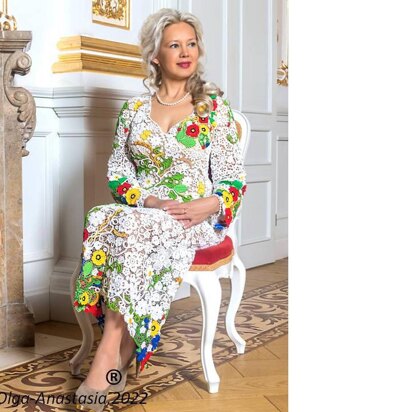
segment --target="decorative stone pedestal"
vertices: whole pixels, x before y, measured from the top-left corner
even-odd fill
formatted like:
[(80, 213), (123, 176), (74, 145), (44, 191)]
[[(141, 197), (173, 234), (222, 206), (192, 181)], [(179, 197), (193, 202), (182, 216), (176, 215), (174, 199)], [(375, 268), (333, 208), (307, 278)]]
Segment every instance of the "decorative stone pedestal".
[(14, 74), (25, 75), (31, 67), (31, 59), (25, 52), (30, 47), (31, 39), (31, 32), (25, 31), (0, 31), (0, 347), (34, 346), (34, 317), (24, 303), (23, 272), (22, 199), (22, 157), (29, 154), (25, 147), (27, 142), (32, 136), (35, 125), (35, 101), (28, 91), (20, 87), (13, 87)]

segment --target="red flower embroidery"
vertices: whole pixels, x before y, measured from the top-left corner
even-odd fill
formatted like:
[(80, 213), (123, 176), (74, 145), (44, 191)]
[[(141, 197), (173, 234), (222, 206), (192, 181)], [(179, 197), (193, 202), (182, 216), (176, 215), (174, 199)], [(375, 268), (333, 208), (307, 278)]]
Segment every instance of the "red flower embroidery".
[(239, 196), (239, 192), (238, 189), (232, 186), (229, 189), (229, 191), (231, 194), (233, 198), (234, 203), (235, 202), (237, 201)]
[(209, 118), (208, 116), (204, 117), (200, 117), (199, 115), (199, 123), (208, 123), (209, 119)]
[(215, 99), (213, 99), (213, 111), (215, 111), (217, 107), (217, 103)]
[(127, 133), (128, 133), (129, 129), (128, 128), (124, 128), (124, 132)]
[(230, 208), (226, 208), (225, 213), (225, 222), (228, 226), (232, 221), (233, 217), (232, 216), (232, 212)]
[(187, 135), (194, 138), (198, 137), (199, 133), (199, 126), (196, 124), (192, 124), (187, 127), (186, 132)]
[(101, 307), (97, 307), (97, 305), (93, 305), (93, 306), (88, 305), (85, 309), (85, 312), (91, 313), (94, 317), (100, 316), (102, 315), (102, 311)]
[(247, 185), (244, 185), (241, 190), (242, 190), (242, 194), (243, 196), (246, 191), (246, 189)]
[(129, 183), (123, 183), (123, 184), (118, 186), (117, 191), (119, 195), (123, 195), (128, 191), (131, 186)]
[(87, 229), (84, 229), (83, 234), (83, 241), (86, 241), (88, 239), (89, 235), (89, 233)]

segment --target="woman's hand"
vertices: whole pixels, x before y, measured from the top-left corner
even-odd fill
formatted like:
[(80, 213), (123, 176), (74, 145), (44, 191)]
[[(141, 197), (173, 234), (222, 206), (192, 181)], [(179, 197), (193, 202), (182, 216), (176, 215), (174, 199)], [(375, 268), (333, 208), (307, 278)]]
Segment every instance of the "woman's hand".
[(197, 199), (189, 202), (173, 204), (163, 205), (163, 209), (175, 219), (181, 221), (185, 229), (189, 228), (200, 223), (219, 210), (220, 206), (219, 201), (216, 196), (209, 196), (211, 197)]
[[(176, 200), (164, 200), (160, 199), (155, 196), (151, 195), (150, 195), (145, 199), (144, 203), (144, 207), (161, 209), (165, 211), (166, 211), (168, 207), (174, 207), (179, 205), (180, 203)], [(189, 222), (189, 220), (185, 219), (187, 220), (181, 220), (181, 222), (183, 226)]]
[(165, 210), (166, 207), (176, 206), (180, 203), (176, 200), (167, 200), (169, 199), (164, 200), (160, 199), (155, 196), (151, 195), (150, 195), (145, 199), (144, 203), (144, 207), (151, 208), (155, 208)]

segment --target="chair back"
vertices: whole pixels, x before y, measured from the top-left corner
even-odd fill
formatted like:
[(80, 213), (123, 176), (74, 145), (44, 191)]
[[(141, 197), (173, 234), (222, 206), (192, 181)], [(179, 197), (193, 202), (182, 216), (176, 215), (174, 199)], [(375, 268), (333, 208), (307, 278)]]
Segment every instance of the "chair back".
[[(232, 109), (234, 117), (236, 124), (238, 134), (239, 142), (243, 159), (245, 161), (246, 154), (248, 149), (250, 139), (251, 129), (250, 123), (246, 116), (241, 112), (237, 110)], [(238, 211), (234, 224), (230, 225), (228, 230), (227, 235), (231, 237), (236, 251), (238, 245), (239, 223), (239, 218), (242, 207)]]
[(240, 148), (241, 146), (242, 156), (244, 160), (245, 158), (250, 140), (251, 128), (250, 123), (246, 116), (242, 112), (232, 109), (238, 133)]

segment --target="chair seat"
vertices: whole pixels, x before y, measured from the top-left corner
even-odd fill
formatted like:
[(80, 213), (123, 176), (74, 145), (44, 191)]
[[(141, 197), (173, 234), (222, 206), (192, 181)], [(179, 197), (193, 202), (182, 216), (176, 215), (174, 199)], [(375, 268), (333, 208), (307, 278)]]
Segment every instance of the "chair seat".
[(232, 239), (227, 235), (224, 240), (219, 244), (203, 249), (197, 250), (191, 268), (190, 266), (190, 271), (212, 271), (221, 266), (229, 262), (232, 258), (234, 253), (234, 249)]

